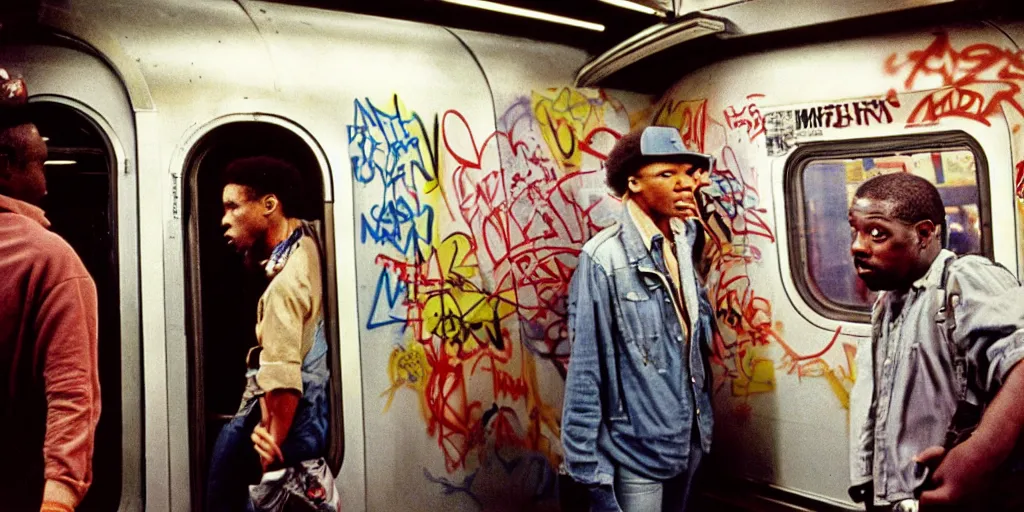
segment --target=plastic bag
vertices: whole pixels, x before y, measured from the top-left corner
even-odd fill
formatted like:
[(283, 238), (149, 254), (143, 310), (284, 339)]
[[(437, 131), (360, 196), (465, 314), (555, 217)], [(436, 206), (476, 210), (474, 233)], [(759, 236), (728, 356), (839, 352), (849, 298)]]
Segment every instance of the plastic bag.
[(334, 478), (324, 458), (302, 461), (300, 464), (283, 469), (266, 473), (260, 483), (249, 487), (251, 504), (255, 512), (341, 512), (340, 496), (334, 485)]

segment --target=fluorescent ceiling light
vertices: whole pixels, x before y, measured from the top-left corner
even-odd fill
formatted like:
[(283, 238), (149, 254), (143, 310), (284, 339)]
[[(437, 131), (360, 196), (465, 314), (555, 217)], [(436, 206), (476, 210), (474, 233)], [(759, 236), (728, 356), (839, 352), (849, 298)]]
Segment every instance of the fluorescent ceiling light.
[(539, 11), (512, 6), (485, 0), (443, 0), (445, 2), (507, 14), (567, 25), (600, 32), (605, 30), (604, 25)]
[(54, 166), (61, 165), (76, 165), (78, 161), (70, 160), (48, 160), (43, 164), (46, 165)]
[(619, 7), (643, 13), (662, 17), (666, 17), (666, 13), (656, 9), (627, 0), (599, 0), (602, 2)]

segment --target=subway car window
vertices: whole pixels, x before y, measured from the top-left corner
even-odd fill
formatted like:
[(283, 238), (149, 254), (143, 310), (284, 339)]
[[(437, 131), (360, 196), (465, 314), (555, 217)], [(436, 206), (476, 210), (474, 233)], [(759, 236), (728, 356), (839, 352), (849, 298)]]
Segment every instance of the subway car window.
[(115, 172), (115, 164), (110, 145), (101, 131), (88, 117), (69, 106), (55, 103), (37, 102), (30, 104), (30, 116), (47, 143), (49, 156), (45, 166), (48, 192), (43, 205), (52, 230), (65, 239), (74, 249), (95, 281), (98, 297), (99, 325), (99, 371), (101, 390), (102, 411), (97, 429), (93, 460), (93, 484), (77, 511), (116, 511), (120, 500), (122, 448), (121, 441), (121, 352), (116, 222), (117, 214)]
[(905, 139), (902, 148), (895, 142), (885, 144), (854, 142), (815, 145), (802, 154), (795, 154), (791, 160), (789, 207), (793, 274), (800, 292), (808, 302), (826, 316), (843, 320), (864, 320), (876, 296), (856, 276), (850, 251), (850, 232), (847, 218), (849, 205), (858, 187), (872, 177), (886, 173), (907, 172), (923, 177), (936, 185), (945, 206), (946, 220), (945, 247), (959, 254), (991, 254), (984, 188), (983, 160), (979, 149), (967, 143), (972, 140), (965, 134), (928, 145), (928, 139)]
[[(307, 143), (290, 131), (277, 125), (255, 122), (239, 122), (218, 127), (203, 138), (193, 150), (187, 167), (186, 226), (188, 232), (186, 251), (190, 260), (187, 270), (190, 285), (190, 361), (191, 422), (193, 510), (203, 510), (206, 481), (215, 442), (221, 429), (237, 412), (246, 382), (246, 359), (249, 349), (257, 345), (255, 330), (258, 302), (269, 281), (261, 269), (247, 269), (240, 256), (226, 244), (221, 221), (224, 213), (222, 205), (223, 171), (233, 160), (253, 156), (271, 156), (293, 164), (302, 174), (302, 201), (294, 215), (312, 222), (319, 228), (321, 247), (328, 262), (331, 258), (330, 232), (324, 229), (325, 214), (322, 169)], [(324, 273), (324, 287), (328, 295), (324, 303), (324, 315), (334, 392), (331, 396), (329, 441), (331, 454), (337, 454), (331, 466), (336, 469), (340, 463), (341, 423), (339, 382), (339, 370), (334, 363), (337, 358), (337, 329), (333, 327), (333, 272)]]

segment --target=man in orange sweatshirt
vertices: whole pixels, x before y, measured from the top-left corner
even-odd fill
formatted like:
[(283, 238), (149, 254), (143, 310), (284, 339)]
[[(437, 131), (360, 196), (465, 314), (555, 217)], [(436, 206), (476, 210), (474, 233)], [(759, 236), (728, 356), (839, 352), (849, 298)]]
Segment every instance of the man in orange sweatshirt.
[(35, 205), (47, 194), (43, 165), (47, 157), (47, 147), (35, 126), (28, 122), (20, 111), (25, 97), (24, 82), (8, 79), (6, 71), (0, 69), (0, 283), (0, 438), (5, 444), (0, 457), (0, 510), (72, 512), (84, 496), (92, 481), (92, 460), (95, 431), (100, 412), (100, 394), (97, 367), (97, 298), (95, 285), (78, 256), (62, 238), (51, 232), (43, 211)]

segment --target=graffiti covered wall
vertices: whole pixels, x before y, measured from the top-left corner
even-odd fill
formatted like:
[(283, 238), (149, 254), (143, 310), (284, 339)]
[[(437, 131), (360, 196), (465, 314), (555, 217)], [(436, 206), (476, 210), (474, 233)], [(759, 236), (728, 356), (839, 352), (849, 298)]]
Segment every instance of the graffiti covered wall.
[(954, 44), (948, 32), (938, 32), (929, 44), (922, 48), (903, 53), (895, 51), (885, 62), (886, 74), (903, 79), (902, 88), (907, 89), (936, 88), (918, 101), (907, 121), (908, 125), (935, 123), (946, 118), (965, 119), (990, 127), (993, 118), (1002, 115), (1010, 129), (1013, 157), (1012, 184), (1017, 217), (1018, 235), (1017, 241), (1019, 273), (1024, 276), (1024, 134), (1022, 130), (1024, 124), (1024, 50), (985, 42)]
[(494, 130), (476, 129), (458, 109), (423, 117), (399, 98), (355, 99), (355, 116), (347, 129), (357, 201), (358, 256), (373, 263), (374, 275), (360, 275), (360, 311), (365, 339), (391, 345), (387, 367), (363, 370), (388, 374), (389, 387), (377, 391), (378, 411), (384, 415), (411, 415), (411, 410), (393, 411), (396, 403), (414, 396), (422, 433), (431, 440), (434, 463), (422, 463), (422, 476), (439, 495), (455, 496), (484, 510), (533, 510), (556, 508), (556, 469), (562, 458), (559, 443), (562, 386), (569, 352), (565, 323), (567, 288), (582, 244), (610, 222), (619, 202), (607, 193), (601, 162), (619, 135), (630, 129), (630, 117), (622, 103), (603, 91), (561, 89), (533, 91), (516, 99), (497, 117)]
[[(759, 173), (764, 172), (765, 138), (765, 118), (757, 102), (766, 96), (753, 92), (737, 104), (725, 106), (720, 115), (711, 111), (708, 100), (663, 100), (652, 123), (679, 128), (688, 149), (709, 153), (716, 157), (715, 166), (699, 197), (708, 242), (705, 259), (709, 297), (716, 312), (719, 330), (715, 338), (711, 362), (716, 368), (716, 388), (738, 398), (774, 391), (776, 370), (796, 377), (826, 377), (841, 406), (847, 407), (849, 390), (852, 386), (852, 362), (855, 349), (852, 343), (839, 341), (839, 330), (822, 347), (792, 346), (783, 336), (782, 324), (774, 318), (773, 305), (765, 285), (757, 286), (750, 271), (761, 267), (764, 254), (775, 251), (776, 234), (760, 190), (765, 185)], [(751, 410), (741, 399), (732, 411), (742, 421)]]
[[(565, 325), (567, 288), (582, 244), (611, 221), (619, 204), (604, 185), (603, 159), (619, 135), (647, 123), (677, 127), (687, 148), (714, 155), (717, 162), (698, 196), (707, 239), (703, 270), (719, 328), (712, 349), (719, 430), (731, 429), (735, 435), (718, 438), (719, 453), (742, 455), (726, 462), (742, 473), (755, 464), (757, 475), (842, 500), (845, 487), (846, 411), (854, 378), (857, 336), (846, 323), (826, 328), (811, 324), (795, 310), (779, 278), (784, 226), (775, 225), (782, 197), (772, 195), (772, 164), (803, 142), (875, 136), (911, 127), (968, 122), (989, 128), (998, 112), (1013, 126), (1015, 195), (1019, 226), (1024, 226), (1024, 112), (1020, 107), (1019, 54), (989, 45), (955, 47), (941, 33), (924, 49), (889, 53), (871, 61), (871, 75), (886, 86), (862, 94), (806, 103), (777, 99), (778, 87), (715, 95), (676, 90), (647, 112), (601, 90), (535, 89), (498, 97), (492, 124), (458, 105), (421, 111), (398, 95), (355, 99), (348, 134), (356, 219), (359, 311), (363, 350), (385, 354), (363, 369), (374, 385), (365, 390), (368, 434), (402, 444), (389, 452), (415, 498), (427, 508), (455, 503), (452, 510), (555, 510), (562, 390), (569, 350)], [(823, 480), (821, 470), (836, 473)]]

